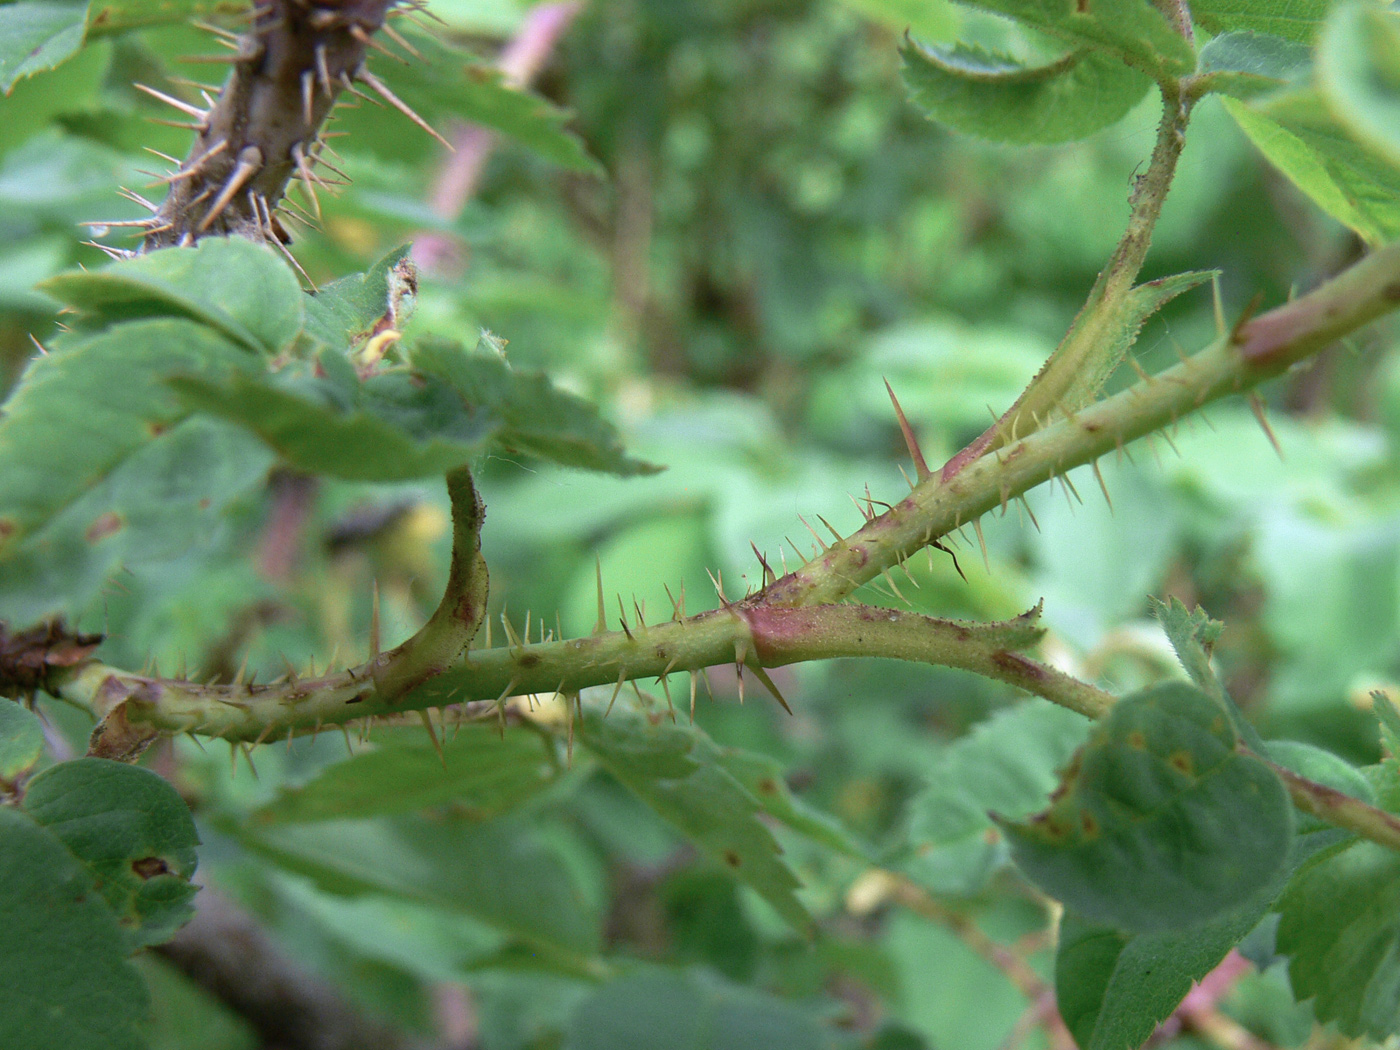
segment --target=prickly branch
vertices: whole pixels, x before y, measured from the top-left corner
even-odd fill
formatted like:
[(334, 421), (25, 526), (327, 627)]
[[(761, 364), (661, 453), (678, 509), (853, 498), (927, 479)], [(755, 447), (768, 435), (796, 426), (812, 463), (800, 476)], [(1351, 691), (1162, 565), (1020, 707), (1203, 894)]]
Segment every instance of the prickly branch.
[(204, 236), (235, 234), (281, 246), (291, 240), (275, 214), (292, 177), (301, 180), (314, 210), (319, 214), (317, 187), (327, 184), (318, 172), (320, 132), (342, 90), (357, 92), (361, 82), (397, 107), (407, 109), (366, 67), (367, 54), (396, 0), (258, 0), (249, 29), (241, 35), (222, 34), (220, 40), (231, 52), (215, 59), (232, 65), (219, 96), (198, 107), (151, 88), (142, 89), (185, 114), (197, 135), (186, 159), (166, 180), (170, 187), (167, 197), (146, 223), (145, 250), (192, 243)]

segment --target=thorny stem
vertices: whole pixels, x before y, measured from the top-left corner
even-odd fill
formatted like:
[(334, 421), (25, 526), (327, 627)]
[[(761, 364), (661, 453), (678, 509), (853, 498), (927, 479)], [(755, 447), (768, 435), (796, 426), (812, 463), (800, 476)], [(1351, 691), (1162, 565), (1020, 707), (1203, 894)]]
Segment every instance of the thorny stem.
[(1400, 305), (1400, 245), (1399, 241), (1378, 250), (1312, 292), (1244, 324), (1178, 364), (971, 463), (949, 481), (935, 476), (918, 484), (908, 497), (798, 570), (769, 585), (762, 594), (769, 605), (798, 606), (836, 602), (932, 542), (1017, 497), (1038, 484), (1121, 448), (1135, 439), (1171, 425), (1215, 399), (1248, 390)]
[[(1132, 291), (1150, 246), (1153, 231), (1170, 188), (1185, 141), (1185, 132), (1195, 100), (1189, 82), (1165, 81), (1160, 85), (1163, 109), (1153, 150), (1146, 171), (1135, 178), (1127, 226), (1107, 265), (1099, 274), (1080, 311), (1059, 345), (1012, 407), (973, 442), (950, 459), (940, 472), (943, 481), (951, 480), (972, 463), (1022, 436), (1049, 424), (1053, 417), (1073, 412), (1092, 399), (1118, 363), (1129, 342), (1120, 336), (1123, 329), (1140, 323), (1133, 313)], [(928, 480), (921, 469), (920, 481)]]
[(235, 234), (283, 246), (289, 239), (274, 214), (292, 176), (304, 179), (314, 196), (319, 133), (342, 90), (364, 76), (368, 42), (398, 0), (343, 0), (318, 5), (297, 0), (262, 0), (249, 31), (237, 39), (236, 50), (227, 57), (233, 66), (217, 99), (207, 109), (178, 105), (193, 117), (196, 137), (186, 160), (170, 178), (170, 191), (149, 225), (145, 250), (193, 242), (204, 236)]

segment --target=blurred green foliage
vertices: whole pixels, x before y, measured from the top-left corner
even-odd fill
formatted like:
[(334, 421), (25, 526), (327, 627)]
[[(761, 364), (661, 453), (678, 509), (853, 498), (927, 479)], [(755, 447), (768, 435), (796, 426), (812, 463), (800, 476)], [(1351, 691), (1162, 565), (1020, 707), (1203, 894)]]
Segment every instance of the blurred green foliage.
[[(1151, 99), (1081, 143), (1009, 149), (930, 125), (905, 97), (899, 48), (905, 25), (933, 44), (961, 38), (1030, 59), (1045, 43), (999, 19), (930, 0), (596, 0), (585, 5), (536, 84), (604, 174), (503, 138), (462, 214), (443, 218), (425, 205), (443, 158), (430, 138), (377, 110), (344, 113), (338, 163), (354, 177), (293, 250), (318, 284), (366, 268), (425, 229), (448, 238), (454, 251), (422, 280), (412, 337), (499, 335), (513, 365), (543, 368), (620, 423), (634, 455), (669, 469), (637, 479), (589, 476), (495, 452), (478, 464), (495, 630), (588, 632), (601, 572), (610, 622), (715, 606), (712, 571), (732, 597), (761, 582), (750, 542), (777, 568), (809, 556), (819, 515), (846, 533), (860, 521), (850, 499), (897, 500), (903, 447), (881, 380), (890, 380), (932, 461), (955, 452), (1010, 403), (1059, 339), (1122, 230), (1131, 178), (1151, 148), (1157, 114)], [(997, 1048), (1033, 1003), (950, 925), (859, 899), (866, 857), (904, 873), (1045, 976), (1048, 912), (1014, 871), (984, 812), (1027, 813), (1080, 737), (1072, 720), (996, 685), (932, 668), (844, 662), (774, 672), (797, 715), (739, 699), (733, 673), (711, 672), (695, 709), (704, 747), (744, 749), (710, 791), (720, 808), (745, 767), (776, 759), (792, 811), (767, 807), (749, 830), (775, 839), (802, 889), (775, 878), (765, 896), (726, 875), (723, 847), (705, 847), (703, 810), (665, 821), (627, 789), (633, 755), (547, 767), (478, 805), (467, 774), (432, 818), (332, 812), (337, 775), (440, 803), (393, 770), (423, 738), (376, 730), (371, 747), (324, 737), (255, 752), (256, 771), (181, 742), (158, 756), (195, 804), (205, 873), (265, 920), (290, 953), (373, 1012), (430, 1031), (433, 995), (467, 996), (477, 1044), (488, 1050), (646, 1046), (663, 1027), (694, 1047)], [(1383, 328), (1334, 349), (1266, 391), (1281, 460), (1244, 406), (1228, 402), (1127, 458), (1102, 463), (1111, 509), (1088, 470), (984, 520), (985, 559), (971, 530), (955, 535), (959, 567), (938, 551), (860, 597), (942, 615), (1006, 618), (1044, 598), (1050, 658), (1120, 692), (1176, 673), (1147, 595), (1171, 593), (1227, 622), (1215, 658), (1229, 690), (1258, 725), (1368, 763), (1378, 756), (1366, 692), (1400, 677), (1400, 380)], [(229, 506), (175, 549), (95, 563), (81, 625), (107, 633), (106, 660), (228, 677), (244, 662), (265, 677), (362, 653), (376, 584), (389, 644), (419, 625), (439, 595), (448, 544), (445, 498), (436, 485), (314, 481), (259, 462), (221, 487)], [(148, 122), (161, 108), (130, 85), (189, 73), (175, 56), (210, 50), (202, 33), (176, 22), (98, 40), (55, 69), (19, 80), (0, 102), (0, 388), (63, 323), (57, 300), (35, 286), (64, 269), (102, 262), (86, 225), (143, 215), (116, 188), (142, 188), (153, 150), (182, 156), (187, 133)], [(1341, 204), (1324, 214), (1264, 163), (1218, 101), (1202, 102), (1144, 276), (1218, 267), (1227, 325), (1258, 292), (1269, 304), (1335, 270), (1360, 250)], [(250, 1045), (226, 1010), (148, 959), (158, 1047)], [(1281, 987), (1278, 967), (1241, 978), (1223, 1009), (1277, 1046), (1324, 1045)], [(1134, 352), (1149, 370), (1214, 337), (1211, 296), (1196, 291), (1151, 320)], [(439, 0), (446, 38), (486, 58), (519, 29), (528, 4)], [(953, 793), (965, 767), (1034, 747), (1031, 780), (990, 795)], [(1253, 128), (1306, 126), (1304, 102), (1253, 112), (1250, 138), (1282, 165)], [(1370, 132), (1380, 153), (1396, 143), (1381, 99)], [(488, 739), (469, 728), (445, 753), (446, 768)], [(76, 742), (89, 727), (53, 704), (44, 712)], [(0, 594), (0, 619), (30, 608), (15, 582)], [(1364, 220), (1392, 237), (1393, 201)], [(364, 871), (362, 853), (401, 861)], [(935, 826), (959, 805), (968, 819)]]

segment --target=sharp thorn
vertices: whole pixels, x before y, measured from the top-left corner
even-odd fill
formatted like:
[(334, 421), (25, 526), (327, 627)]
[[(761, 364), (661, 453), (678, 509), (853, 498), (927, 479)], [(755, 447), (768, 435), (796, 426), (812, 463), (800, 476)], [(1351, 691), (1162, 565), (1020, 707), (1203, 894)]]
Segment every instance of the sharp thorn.
[(426, 709), (421, 709), (418, 714), (444, 770), (446, 769), (445, 755), (441, 743), (432, 723), (430, 712)]
[(263, 160), (261, 150), (256, 146), (247, 146), (240, 153), (235, 168), (197, 227), (197, 232), (204, 232), (226, 208), (235, 195), (261, 168)]
[(896, 414), (898, 423), (909, 453), (913, 460), (918, 478), (922, 482), (930, 477), (931, 473), (925, 461), (919, 445), (912, 429), (889, 382), (886, 378), (884, 382)]
[(208, 114), (205, 110), (141, 83), (133, 83), (134, 88), (202, 122), (207, 120)]
[(434, 129), (385, 85), (362, 65), (358, 71), (356, 78), (368, 86), (422, 129), (436, 139), (451, 152), (456, 152), (452, 144)]
[(1256, 391), (1250, 391), (1249, 402), (1254, 415), (1268, 440), (1281, 461), (1285, 459), (1283, 451), (1274, 431), (1267, 419), (1265, 403)]

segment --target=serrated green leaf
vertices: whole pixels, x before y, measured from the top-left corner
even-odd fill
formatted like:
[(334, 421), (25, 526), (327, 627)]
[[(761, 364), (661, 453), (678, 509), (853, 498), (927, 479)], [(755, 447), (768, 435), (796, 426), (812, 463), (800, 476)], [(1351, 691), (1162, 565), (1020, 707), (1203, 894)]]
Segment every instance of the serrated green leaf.
[(1381, 1041), (1400, 1029), (1400, 853), (1367, 841), (1357, 841), (1334, 853), (1321, 857), (1295, 875), (1277, 906), (1281, 916), (1277, 934), (1277, 951), (1289, 956), (1289, 978), (1297, 1000), (1312, 998), (1318, 1021), (1335, 1022), (1341, 1031), (1353, 1037), (1368, 1035)]
[(1094, 307), (1084, 309), (1047, 362), (1011, 408), (995, 424), (992, 450), (1000, 447), (1014, 434), (1037, 428), (1059, 413), (1074, 412), (1092, 401), (1134, 345), (1146, 320), (1178, 295), (1215, 277), (1218, 271), (1180, 273), (1137, 285), (1110, 307), (1105, 307), (1102, 299), (1093, 299)]
[(1072, 711), (1038, 700), (1030, 700), (997, 713), (942, 749), (933, 762), (926, 788), (909, 804), (907, 840), (911, 855), (902, 867), (906, 873), (935, 892), (967, 895), (977, 892), (1006, 857), (1006, 847), (992, 831), (991, 811), (1012, 818), (1028, 815), (1043, 806), (1057, 782), (1057, 775), (1088, 735), (1092, 724)]
[(23, 0), (17, 3), (4, 5), (0, 18), (0, 92), (8, 94), (16, 81), (35, 73), (54, 68), (73, 55), (81, 48), (84, 37), (84, 21), (87, 8), (86, 0)]
[(1297, 91), (1250, 104), (1228, 97), (1221, 102), (1254, 145), (1287, 178), (1324, 211), (1353, 230), (1369, 244), (1380, 245), (1400, 235), (1400, 169), (1354, 140), (1332, 117), (1316, 91)]
[(127, 948), (114, 916), (94, 888), (92, 877), (54, 835), (17, 810), (0, 806), (0, 988), (0, 1046), (38, 1050), (145, 1050), (141, 1032), (149, 1005), (145, 984), (125, 960)]
[[(343, 410), (330, 398), (334, 388), (329, 379), (301, 385), (328, 396), (315, 401), (277, 386), (274, 378), (235, 373), (220, 381), (184, 376), (170, 380), (170, 386), (190, 409), (200, 411), (240, 424), (256, 434), (290, 466), (309, 472), (352, 480), (387, 482), (440, 475), (466, 463), (481, 447), (485, 435), (479, 431), (474, 440), (435, 436), (420, 440), (380, 416), (375, 410), (391, 408), (393, 401), (375, 396), (391, 386), (400, 389), (408, 385), (404, 375), (373, 377), (355, 410)], [(420, 392), (407, 389), (410, 398)]]
[(1055, 143), (1084, 138), (1118, 121), (1141, 100), (1151, 86), (1151, 79), (1103, 52), (1087, 49), (1071, 52), (1053, 62), (1034, 67), (965, 44), (947, 48), (908, 41), (900, 51), (904, 59), (903, 77), (914, 102), (932, 119), (969, 134), (1000, 142), (1023, 143)]
[(344, 351), (372, 332), (377, 324), (391, 316), (395, 324), (403, 327), (412, 308), (412, 298), (416, 291), (416, 275), (409, 254), (412, 246), (405, 245), (380, 259), (365, 273), (351, 275), (321, 287), (318, 292), (306, 298), (306, 334), (331, 349)]
[[(258, 363), (248, 353), (209, 328), (189, 320), (162, 319), (128, 323), (70, 343), (32, 361), (6, 403), (0, 422), (0, 560), (12, 553), (20, 542), (39, 531), (110, 476), (124, 462), (189, 413), (161, 380), (176, 374), (216, 378)], [(108, 523), (100, 519), (91, 523), (94, 540), (104, 535)]]
[(441, 742), (441, 754), (427, 741), (396, 740), (327, 767), (304, 786), (282, 789), (276, 800), (253, 812), (248, 819), (255, 822), (287, 823), (376, 816), (450, 805), (454, 814), (480, 821), (505, 813), (552, 784), (557, 772), (539, 735), (516, 731), (501, 736), (494, 726), (468, 724), (456, 732), (452, 740)]
[(77, 619), (117, 571), (172, 560), (219, 536), (223, 517), (229, 506), (262, 484), (274, 458), (261, 442), (241, 429), (216, 420), (196, 418), (183, 421), (125, 459), (110, 474), (7, 555), (0, 577), (0, 605), (14, 622), (35, 622), (54, 615)]
[(596, 954), (600, 941), (599, 918), (588, 904), (564, 860), (520, 821), (498, 820), (483, 823), (451, 818), (432, 820), (405, 816), (364, 820), (326, 821), (312, 824), (228, 827), (245, 845), (286, 870), (309, 877), (327, 892), (351, 896), (378, 893), (464, 913), (494, 928), (523, 939), (540, 951), (575, 958)]
[(1311, 44), (1335, 0), (1194, 0), (1190, 6), (1191, 17), (1199, 25), (1216, 34), (1239, 30), (1265, 34), (1305, 44)]
[(783, 764), (769, 756), (734, 748), (723, 748), (718, 751), (718, 761), (754, 798), (768, 815), (810, 839), (848, 856), (874, 863), (874, 857), (869, 847), (862, 843), (837, 819), (808, 805), (793, 795), (787, 786)]
[(1180, 600), (1174, 597), (1168, 603), (1152, 599), (1153, 609), (1187, 674), (1207, 694), (1223, 698), (1224, 692), (1210, 665), (1210, 656), (1225, 624), (1212, 619), (1202, 608), (1188, 610)]
[(521, 452), (566, 466), (606, 472), (624, 476), (654, 473), (662, 468), (626, 456), (616, 429), (599, 415), (594, 405), (559, 388), (542, 372), (515, 370), (508, 365), (498, 340), (485, 332), (475, 351), (467, 352), (461, 345), (440, 339), (424, 339), (413, 347), (409, 361), (418, 376), (439, 380), (469, 408), (501, 421), (493, 442), (508, 451)]
[[(443, 42), (411, 29), (400, 30), (424, 58), (407, 65), (386, 65), (378, 71), (391, 90), (440, 132), (449, 121), (468, 121), (497, 130), (554, 163), (574, 171), (601, 175), (602, 169), (576, 136), (565, 130), (570, 115), (536, 95), (507, 85), (500, 71)], [(393, 111), (357, 112), (338, 116), (338, 126), (344, 126), (357, 140), (395, 142), (405, 135), (423, 135)], [(395, 128), (393, 135), (364, 134), (376, 125)]]
[(1237, 739), (1218, 703), (1185, 683), (1166, 683), (1120, 700), (1096, 730), (1065, 775), (1060, 795), (1045, 812), (1024, 823), (1000, 822), (1010, 839), (1016, 865), (1047, 892), (1092, 920), (1129, 930), (1147, 932), (1193, 926), (1243, 902), (1284, 863), (1293, 833), (1293, 812), (1283, 785), (1261, 760), (1236, 751)]
[(753, 888), (796, 928), (807, 929), (811, 918), (795, 895), (799, 882), (781, 858), (781, 849), (759, 818), (760, 803), (724, 768), (714, 745), (696, 730), (664, 723), (652, 725), (647, 719), (618, 712), (607, 718), (588, 712), (577, 739), (613, 777), (733, 876)]
[(729, 984), (707, 973), (642, 970), (605, 985), (577, 1007), (565, 1038), (564, 1050), (655, 1050), (659, 1033), (664, 1032), (666, 1045), (677, 1050), (832, 1050), (850, 1045), (850, 1040), (795, 1005), (758, 991)]
[(170, 784), (149, 770), (105, 759), (83, 758), (49, 767), (29, 782), (23, 808), (35, 821), (56, 836), (92, 874), (101, 893), (122, 927), (130, 951), (168, 941), (193, 914), (192, 900), (197, 889), (190, 881), (196, 867), (199, 839), (187, 806)]
[(1210, 90), (1244, 99), (1250, 98), (1308, 81), (1312, 71), (1312, 57), (1310, 49), (1304, 44), (1260, 33), (1237, 30), (1217, 36), (1202, 48), (1199, 59), (1199, 68)]
[(179, 316), (199, 321), (249, 349), (275, 355), (292, 345), (304, 323), (304, 296), (296, 276), (274, 250), (240, 237), (211, 237), (190, 248), (168, 248), (112, 263), (100, 270), (64, 272), (42, 283), (41, 289), (60, 301), (87, 312), (107, 323), (149, 316)]
[(1333, 114), (1360, 141), (1395, 165), (1400, 165), (1400, 12), (1357, 0), (1340, 5), (1329, 16), (1317, 48), (1317, 83)]
[(1168, 604), (1153, 599), (1154, 611), (1187, 674), (1203, 691), (1216, 700), (1228, 717), (1237, 737), (1258, 756), (1269, 757), (1269, 750), (1256, 730), (1248, 721), (1217, 679), (1210, 665), (1210, 655), (1224, 627), (1223, 623), (1211, 619), (1206, 612), (1198, 607), (1188, 611), (1178, 599), (1172, 598)]
[(37, 715), (14, 701), (0, 698), (0, 788), (11, 786), (37, 763), (43, 752), (44, 744), (43, 726)]
[(1195, 68), (1195, 55), (1191, 46), (1147, 0), (1101, 0), (1091, 5), (1066, 3), (1061, 0), (974, 0), (967, 5), (1011, 17), (1062, 39), (1090, 44), (1155, 75), (1178, 76), (1189, 72)]

